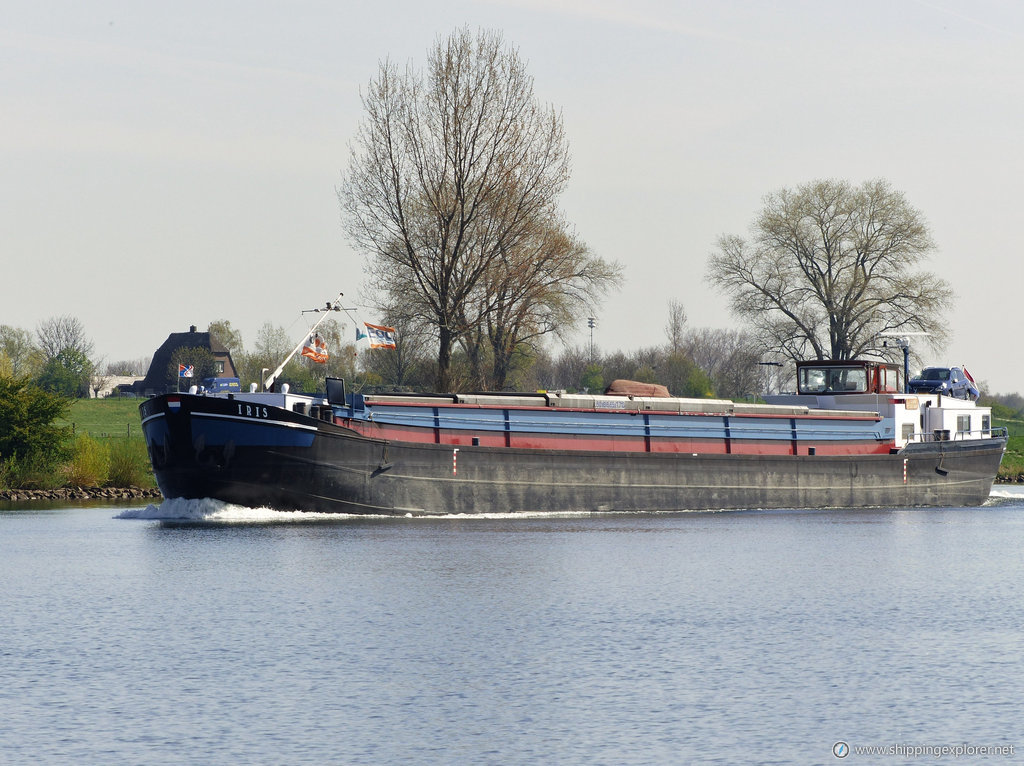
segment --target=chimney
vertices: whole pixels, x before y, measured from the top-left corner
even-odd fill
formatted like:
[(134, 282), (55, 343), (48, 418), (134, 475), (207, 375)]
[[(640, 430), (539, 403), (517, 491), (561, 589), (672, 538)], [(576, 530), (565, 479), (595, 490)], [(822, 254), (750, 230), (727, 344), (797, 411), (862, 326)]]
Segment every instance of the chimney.
[(190, 328), (190, 333), (196, 333), (197, 329), (195, 325), (191, 325)]

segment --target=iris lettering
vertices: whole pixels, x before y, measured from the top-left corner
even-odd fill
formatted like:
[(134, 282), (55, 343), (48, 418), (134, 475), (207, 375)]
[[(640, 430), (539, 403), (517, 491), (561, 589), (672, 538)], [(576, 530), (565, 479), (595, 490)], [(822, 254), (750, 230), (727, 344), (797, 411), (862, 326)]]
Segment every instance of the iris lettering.
[(238, 414), (249, 417), (264, 418), (268, 418), (269, 414), (267, 406), (254, 406), (250, 404), (246, 404), (238, 403)]

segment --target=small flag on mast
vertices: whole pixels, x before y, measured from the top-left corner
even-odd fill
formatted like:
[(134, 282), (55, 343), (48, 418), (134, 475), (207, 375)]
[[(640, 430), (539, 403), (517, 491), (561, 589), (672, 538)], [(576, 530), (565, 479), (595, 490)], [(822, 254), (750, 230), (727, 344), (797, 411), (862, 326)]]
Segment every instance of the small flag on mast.
[(302, 349), (301, 354), (306, 357), (311, 359), (315, 362), (322, 364), (328, 362), (329, 356), (325, 343), (321, 337), (317, 334), (309, 339)]
[(186, 378), (190, 378), (194, 376), (194, 366), (192, 365), (179, 364), (179, 368), (178, 373), (179, 377)]

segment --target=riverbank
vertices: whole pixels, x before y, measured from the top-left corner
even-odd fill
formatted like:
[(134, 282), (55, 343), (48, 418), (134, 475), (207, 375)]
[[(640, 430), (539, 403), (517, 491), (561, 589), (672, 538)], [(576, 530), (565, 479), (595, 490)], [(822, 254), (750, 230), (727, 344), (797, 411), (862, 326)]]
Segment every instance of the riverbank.
[(163, 498), (158, 488), (141, 488), (137, 487), (117, 488), (81, 487), (66, 487), (64, 488), (40, 490), (32, 489), (0, 489), (0, 501), (90, 500), (126, 500), (154, 498), (158, 499)]

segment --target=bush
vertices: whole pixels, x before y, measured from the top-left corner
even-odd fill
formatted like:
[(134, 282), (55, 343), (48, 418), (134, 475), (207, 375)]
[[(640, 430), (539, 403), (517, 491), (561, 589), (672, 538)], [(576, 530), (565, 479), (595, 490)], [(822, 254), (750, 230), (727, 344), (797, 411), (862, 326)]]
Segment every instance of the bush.
[(106, 446), (98, 442), (88, 435), (84, 434), (76, 439), (73, 446), (71, 461), (67, 467), (67, 481), (71, 486), (92, 487), (98, 487), (106, 484), (110, 468), (110, 453)]
[(64, 473), (56, 459), (52, 456), (46, 456), (39, 454), (35, 454), (28, 457), (20, 457), (16, 456), (6, 459), (0, 459), (0, 488), (9, 489), (56, 489), (64, 485)]
[(47, 392), (23, 378), (13, 378), (0, 375), (0, 460), (28, 461), (29, 465), (41, 459), (43, 464), (50, 464), (63, 458), (63, 443), (70, 432), (69, 428), (59, 425), (60, 420), (66, 416), (70, 404), (67, 399)]
[(109, 486), (121, 488), (132, 487), (151, 487), (154, 483), (145, 442), (139, 439), (117, 439), (112, 441), (109, 451), (109, 472), (107, 482)]
[(43, 390), (27, 379), (0, 375), (0, 484), (8, 488), (51, 489), (62, 485), (63, 475), (59, 468), (67, 454), (64, 444), (70, 429), (58, 423), (68, 413), (69, 403), (66, 399)]

